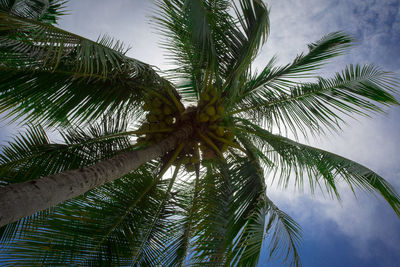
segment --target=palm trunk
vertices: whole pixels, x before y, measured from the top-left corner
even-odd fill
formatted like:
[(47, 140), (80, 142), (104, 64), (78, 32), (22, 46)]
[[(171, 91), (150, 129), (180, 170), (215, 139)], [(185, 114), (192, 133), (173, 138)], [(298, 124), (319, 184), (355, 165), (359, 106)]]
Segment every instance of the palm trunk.
[(168, 138), (157, 144), (142, 150), (128, 152), (116, 156), (110, 159), (102, 161), (94, 165), (74, 170), (67, 171), (42, 178), (0, 188), (0, 227), (22, 218), (36, 213), (36, 212), (50, 208), (62, 202), (83, 194), (92, 189), (114, 180), (134, 170), (146, 162), (159, 157), (172, 150), (182, 141), (188, 138), (193, 130), (191, 126), (182, 127)]

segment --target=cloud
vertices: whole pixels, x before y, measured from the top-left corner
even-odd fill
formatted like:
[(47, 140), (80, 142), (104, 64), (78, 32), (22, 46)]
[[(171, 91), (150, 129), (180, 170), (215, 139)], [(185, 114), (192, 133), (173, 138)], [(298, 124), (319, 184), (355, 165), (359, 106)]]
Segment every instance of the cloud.
[[(330, 32), (342, 30), (358, 38), (358, 45), (351, 49), (349, 54), (336, 60), (327, 66), (326, 74), (339, 70), (349, 63), (374, 63), (388, 70), (400, 71), (400, 51), (397, 46), (400, 39), (400, 2), (391, 0), (377, 1), (353, 1), (347, 0), (325, 1), (270, 1), (271, 11), (271, 34), (267, 45), (256, 60), (256, 68), (261, 69), (272, 55), (278, 54), (281, 63), (288, 63), (299, 53), (306, 50), (306, 44), (316, 40)], [(351, 192), (344, 183), (341, 187), (342, 202), (340, 204), (319, 194), (314, 197), (291, 192), (283, 192), (272, 186), (268, 192), (283, 210), (287, 209), (302, 224), (313, 230), (312, 235), (317, 239), (329, 239), (330, 233), (325, 227), (328, 222), (333, 222), (341, 233), (349, 237), (359, 257), (377, 257), (383, 250), (390, 251), (396, 256), (400, 251), (397, 245), (400, 241), (400, 235), (398, 218), (381, 197), (377, 199), (365, 194), (358, 194), (358, 201)], [(344, 156), (367, 166), (380, 174), (388, 180), (400, 191), (400, 145), (399, 128), (400, 114), (398, 110), (392, 109), (386, 117), (381, 115), (370, 118), (357, 118), (358, 120), (347, 120), (348, 125), (344, 126), (343, 131), (340, 135), (330, 135), (311, 141), (313, 145)]]

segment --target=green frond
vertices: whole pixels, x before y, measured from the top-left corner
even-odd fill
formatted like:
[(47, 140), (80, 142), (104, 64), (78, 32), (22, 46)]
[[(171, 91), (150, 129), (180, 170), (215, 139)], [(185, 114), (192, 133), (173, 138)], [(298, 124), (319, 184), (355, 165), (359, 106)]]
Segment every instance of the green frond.
[(44, 23), (23, 18), (16, 17), (0, 11), (0, 67), (2, 74), (0, 81), (0, 112), (8, 111), (7, 116), (15, 118), (24, 117), (25, 121), (40, 123), (45, 125), (66, 124), (73, 122), (81, 123), (88, 120), (93, 120), (110, 113), (138, 111), (145, 91), (163, 88), (170, 85), (167, 81), (159, 76), (149, 65), (126, 56), (124, 46), (109, 37), (105, 36), (95, 42)]
[[(149, 226), (153, 226), (151, 238), (147, 240), (152, 243), (147, 248), (149, 253), (153, 250), (161, 250), (165, 244), (163, 238), (164, 233), (163, 226), (169, 223), (164, 219), (173, 215), (173, 211), (168, 207), (162, 208), (162, 215), (158, 215), (158, 222), (154, 224), (154, 218), (167, 192), (166, 187), (167, 181), (157, 182), (154, 178), (155, 168), (150, 164), (146, 164), (139, 169), (120, 179), (91, 191), (84, 196), (76, 198), (58, 206), (47, 218), (35, 221), (30, 227), (19, 233), (17, 238), (1, 247), (8, 248), (1, 252), (0, 262), (21, 266), (40, 264), (55, 265), (61, 265), (65, 264), (78, 266), (87, 265), (97, 265), (101, 261), (108, 261), (114, 265), (130, 265), (133, 257), (141, 247), (144, 238), (148, 237)], [(150, 260), (158, 260), (150, 255), (146, 255), (148, 262), (152, 267)], [(153, 229), (157, 226), (157, 232)]]
[[(276, 212), (267, 205), (266, 201), (263, 171), (258, 162), (257, 151), (248, 148), (246, 157), (235, 155), (228, 157), (226, 163), (219, 163), (215, 162), (208, 165), (208, 169), (201, 181), (199, 196), (198, 211), (195, 215), (197, 221), (193, 238), (193, 255), (187, 264), (198, 265), (209, 265), (214, 266), (227, 265), (254, 266), (258, 263), (264, 240), (267, 236), (267, 219), (271, 217), (271, 223), (275, 221), (278, 216), (272, 217)], [(297, 243), (291, 238), (294, 230), (298, 230), (297, 224), (291, 222), (283, 221), (284, 226), (290, 225), (294, 228), (286, 229), (289, 233), (274, 234), (273, 241), (287, 244), (288, 259), (298, 264)], [(283, 231), (282, 226), (274, 223), (273, 229)], [(246, 138), (241, 138), (244, 146), (250, 142)], [(271, 248), (271, 253), (276, 251)]]
[(197, 176), (195, 180), (190, 179), (189, 181), (182, 181), (178, 183), (175, 189), (175, 194), (173, 199), (175, 208), (174, 213), (174, 219), (171, 218), (171, 223), (166, 231), (171, 234), (167, 242), (168, 244), (160, 256), (159, 264), (163, 266), (186, 266), (191, 259), (189, 258), (194, 242), (195, 236), (193, 235), (194, 231), (193, 227), (197, 224), (197, 219), (196, 215), (200, 206), (198, 205), (199, 185), (199, 176)]
[(300, 53), (293, 61), (293, 62), (282, 67), (276, 67), (275, 65), (276, 57), (274, 56), (265, 67), (260, 74), (254, 76), (254, 78), (249, 81), (243, 93), (246, 94), (261, 87), (273, 87), (280, 88), (281, 86), (285, 87), (286, 84), (290, 84), (294, 81), (289, 79), (316, 77), (314, 71), (318, 69), (328, 62), (328, 60), (344, 54), (351, 45), (354, 40), (352, 37), (342, 32), (334, 32), (329, 34), (328, 34), (316, 42), (308, 44), (309, 53)]
[[(135, 252), (132, 262), (133, 263), (138, 266), (149, 265), (154, 265), (155, 262), (160, 262), (160, 251), (163, 251), (159, 248), (165, 248), (165, 242), (171, 241), (167, 238), (171, 235), (168, 225), (166, 225), (167, 221), (167, 217), (174, 216), (174, 211), (167, 205), (172, 203), (172, 189), (174, 185), (176, 179), (181, 165), (180, 166), (180, 162), (176, 167), (173, 174), (172, 178), (170, 179), (168, 187), (160, 203), (155, 214), (154, 213), (152, 221), (148, 227), (139, 247)], [(168, 224), (172, 224), (169, 221)]]
[(1, 247), (0, 251), (2, 250), (6, 250), (7, 248), (6, 244), (11, 244), (12, 241), (19, 238), (21, 232), (22, 232), (31, 227), (32, 223), (34, 223), (37, 221), (42, 220), (48, 216), (51, 212), (51, 208), (50, 210), (44, 210), (30, 216), (28, 216), (15, 222), (9, 224), (2, 227), (0, 227), (0, 243)]
[(0, 171), (1, 181), (6, 184), (23, 182), (61, 172), (66, 170), (75, 169), (93, 164), (101, 160), (108, 159), (119, 153), (132, 149), (132, 143), (129, 138), (130, 133), (127, 129), (126, 121), (119, 118), (104, 118), (102, 122), (91, 124), (86, 129), (76, 128), (70, 128), (65, 130), (61, 133), (64, 143), (52, 143), (49, 139), (44, 129), (39, 126), (35, 127), (29, 127), (26, 133), (14, 138), (14, 141), (3, 147), (0, 156)]
[[(260, 73), (253, 72), (250, 66), (269, 36), (269, 10), (262, 0), (157, 0), (156, 27), (166, 38), (163, 47), (167, 49), (174, 66), (163, 79), (150, 65), (126, 56), (125, 45), (107, 36), (92, 41), (53, 26), (64, 12), (64, 0), (0, 0), (0, 113), (15, 120), (22, 118), (33, 126), (2, 149), (0, 156), (0, 187), (90, 165), (129, 150), (141, 149), (142, 145), (132, 143), (133, 139), (144, 132), (129, 131), (128, 127), (143, 116), (144, 110), (152, 112), (151, 93), (166, 89), (181, 113), (172, 119), (173, 130), (190, 123), (194, 133), (171, 151), (122, 177), (50, 209), (19, 220), (0, 229), (0, 265), (15, 266), (53, 265), (96, 266), (258, 266), (263, 252), (269, 252), (268, 258), (280, 258), (283, 264), (300, 267), (299, 248), (302, 233), (299, 225), (287, 214), (279, 209), (267, 196), (266, 177), (285, 187), (291, 183), (300, 188), (308, 182), (312, 193), (318, 188), (334, 197), (340, 198), (337, 185), (340, 180), (347, 182), (352, 190), (359, 188), (382, 195), (400, 217), (400, 196), (382, 177), (362, 165), (332, 153), (305, 145), (272, 133), (272, 129), (285, 133), (320, 134), (327, 130), (339, 130), (345, 116), (362, 115), (384, 111), (385, 106), (400, 104), (395, 97), (400, 81), (392, 74), (370, 65), (350, 65), (332, 78), (319, 78), (314, 72), (331, 59), (344, 53), (351, 45), (353, 38), (341, 32), (335, 32), (308, 46), (308, 52), (299, 54), (292, 63), (277, 68), (274, 56)], [(41, 126), (61, 126), (61, 143), (52, 143)], [(188, 171), (180, 171), (181, 159), (188, 159), (188, 155), (193, 156), (194, 176)], [(174, 82), (184, 101), (198, 105), (185, 110), (177, 103), (181, 97), (169, 81)], [(177, 165), (171, 178), (166, 178), (172, 163)], [(207, 111), (211, 116), (200, 123), (200, 114)], [(199, 157), (199, 144), (208, 145)], [(158, 120), (163, 120), (162, 109), (157, 108)], [(211, 147), (216, 157), (205, 155)]]
[[(288, 215), (277, 207), (275, 205), (267, 196), (266, 198), (266, 209), (263, 209), (258, 216), (258, 221), (260, 221), (260, 216), (268, 215), (268, 220), (266, 232), (267, 232), (267, 238), (263, 241), (268, 243), (268, 250), (269, 248), (271, 258), (276, 257), (280, 258), (284, 263), (287, 262), (289, 266), (301, 266), (300, 258), (298, 250), (300, 246), (302, 235), (302, 231), (300, 225), (296, 222)], [(271, 235), (272, 230), (273, 234)]]
[[(185, 80), (185, 86), (180, 92), (190, 99), (211, 83), (220, 90), (230, 87), (226, 93), (235, 95), (235, 93), (241, 87), (236, 85), (238, 78), (249, 71), (251, 62), (257, 54), (258, 50), (266, 40), (269, 30), (269, 14), (267, 8), (261, 1), (243, 0), (236, 5), (225, 0), (213, 1), (202, 1), (194, 0), (188, 1), (177, 0), (173, 1), (158, 1), (160, 11), (155, 19), (156, 23), (164, 28), (161, 32), (167, 39), (164, 46), (172, 54), (170, 58), (178, 67), (172, 70), (176, 78)], [(226, 11), (231, 9), (233, 15)]]
[(0, 11), (5, 12), (18, 17), (30, 19), (39, 21), (50, 24), (56, 24), (60, 16), (65, 15), (65, 6), (68, 1), (60, 0), (25, 0), (21, 1), (17, 0), (0, 0)]
[(191, 262), (198, 265), (204, 265), (219, 266), (224, 264), (227, 246), (226, 241), (228, 239), (229, 227), (229, 223), (233, 216), (229, 208), (232, 196), (232, 188), (231, 179), (229, 179), (228, 166), (223, 163), (210, 163), (204, 176), (200, 181), (200, 187), (198, 205), (200, 208), (196, 214), (197, 222), (194, 228), (194, 237), (195, 243), (193, 247)]
[(190, 87), (181, 92), (185, 98), (185, 92), (189, 98), (193, 94), (198, 94), (211, 81), (221, 86), (221, 77), (226, 76), (229, 61), (233, 60), (229, 45), (231, 45), (228, 35), (235, 31), (233, 17), (227, 11), (231, 6), (230, 1), (222, 0), (215, 1), (183, 0), (163, 0), (158, 2), (159, 11), (154, 18), (157, 28), (161, 26), (160, 33), (166, 37), (166, 41), (161, 45), (166, 48), (169, 55), (169, 59), (178, 66), (173, 71), (173, 75), (175, 79), (191, 79)]
[[(251, 141), (244, 137), (240, 137), (239, 140), (247, 149), (247, 153), (246, 157), (236, 157), (235, 167), (232, 170), (232, 180), (236, 182), (234, 187), (232, 207), (235, 219), (232, 223), (230, 230), (230, 245), (227, 258), (230, 265), (253, 266), (259, 264), (259, 259), (260, 255), (263, 251), (264, 245), (270, 249), (270, 257), (276, 256), (280, 253), (285, 253), (282, 261), (290, 261), (290, 265), (300, 265), (298, 250), (299, 243), (301, 238), (299, 225), (283, 212), (276, 208), (266, 195), (266, 190), (263, 171), (259, 162), (259, 158), (256, 151), (252, 146)], [(271, 235), (271, 231), (275, 232)]]
[(322, 182), (328, 193), (339, 198), (339, 193), (337, 190), (337, 183), (341, 179), (348, 183), (352, 190), (359, 188), (371, 192), (379, 193), (388, 203), (392, 207), (396, 214), (400, 216), (400, 197), (393, 187), (383, 178), (371, 170), (355, 162), (333, 153), (329, 152), (302, 144), (281, 136), (273, 134), (254, 125), (244, 127), (244, 131), (255, 136), (268, 152), (266, 154), (270, 159), (276, 162), (279, 167), (279, 184), (286, 186), (289, 184), (291, 175), (295, 177), (294, 184), (302, 187), (307, 176), (311, 190), (314, 191), (317, 187), (321, 188)]
[(255, 95), (250, 95), (242, 102), (241, 107), (232, 113), (245, 112), (256, 121), (261, 121), (265, 123), (267, 128), (277, 127), (286, 131), (289, 130), (296, 135), (299, 131), (305, 134), (309, 131), (313, 133), (322, 133), (326, 128), (334, 130), (340, 128), (340, 123), (343, 122), (343, 116), (350, 116), (353, 114), (367, 115), (372, 112), (383, 112), (382, 105), (387, 105), (399, 104), (395, 98), (391, 93), (395, 93), (398, 86), (398, 82), (392, 73), (383, 71), (371, 65), (366, 65), (362, 67), (358, 65), (350, 65), (340, 73), (336, 73), (335, 77), (330, 79), (319, 78), (317, 82), (304, 83), (293, 87), (288, 87), (288, 92), (281, 91), (266, 87), (257, 91)]
[(247, 75), (250, 71), (251, 64), (257, 55), (260, 48), (266, 42), (269, 32), (269, 28), (270, 24), (269, 19), (269, 12), (266, 5), (262, 1), (256, 0), (242, 0), (237, 3), (239, 4), (234, 4), (234, 9), (239, 22), (240, 27), (229, 36), (231, 45), (232, 61), (228, 63), (229, 68), (225, 83), (228, 89), (227, 94), (235, 99), (243, 86), (242, 82), (238, 83), (238, 82), (243, 74)]

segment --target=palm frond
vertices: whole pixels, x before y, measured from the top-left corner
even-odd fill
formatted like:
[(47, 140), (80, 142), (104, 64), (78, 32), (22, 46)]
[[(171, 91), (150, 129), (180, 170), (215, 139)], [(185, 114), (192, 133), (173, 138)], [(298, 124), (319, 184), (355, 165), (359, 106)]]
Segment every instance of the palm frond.
[[(283, 262), (288, 262), (290, 266), (301, 266), (301, 264), (298, 250), (300, 246), (302, 231), (300, 225), (294, 221), (291, 217), (281, 210), (266, 196), (266, 205), (267, 209), (263, 209), (258, 216), (258, 221), (260, 221), (260, 217), (266, 214), (269, 216), (267, 226), (267, 239), (263, 242), (269, 242), (268, 246), (270, 253), (270, 257), (277, 257), (283, 260)], [(272, 236), (268, 232), (273, 230), (274, 228)]]
[(126, 121), (120, 118), (109, 118), (105, 117), (102, 122), (91, 124), (86, 129), (76, 128), (65, 129), (61, 134), (64, 140), (64, 143), (52, 143), (49, 139), (44, 129), (39, 126), (35, 127), (31, 126), (26, 133), (15, 138), (14, 141), (3, 147), (0, 156), (0, 171), (1, 181), (8, 184), (26, 181), (72, 169), (75, 169), (93, 164), (101, 160), (107, 159), (132, 148), (132, 143), (129, 138), (130, 133), (127, 129)]
[(304, 182), (304, 178), (308, 177), (310, 188), (313, 191), (323, 183), (328, 193), (339, 198), (339, 193), (337, 190), (337, 183), (339, 179), (343, 179), (351, 188), (354, 192), (354, 187), (362, 189), (371, 192), (379, 193), (388, 203), (393, 209), (398, 216), (400, 216), (400, 197), (393, 187), (387, 181), (377, 174), (364, 166), (336, 154), (302, 144), (281, 136), (273, 134), (255, 125), (248, 125), (243, 128), (249, 134), (255, 136), (263, 147), (264, 150), (269, 150), (266, 154), (271, 160), (275, 161), (280, 168), (279, 175), (279, 183), (284, 186), (288, 186), (291, 175), (295, 176), (294, 184), (302, 187)]
[(200, 181), (200, 187), (198, 205), (200, 208), (196, 214), (196, 224), (194, 228), (194, 235), (195, 243), (192, 249), (192, 255), (191, 262), (198, 265), (204, 265), (219, 266), (224, 264), (227, 246), (226, 242), (229, 229), (229, 223), (233, 216), (230, 211), (229, 207), (231, 202), (232, 192), (232, 186), (228, 172), (228, 164), (214, 162), (207, 167), (207, 171)]
[(199, 188), (199, 177), (194, 180), (187, 176), (188, 181), (182, 180), (176, 183), (176, 185), (173, 199), (174, 212), (174, 216), (171, 217), (171, 223), (166, 228), (166, 230), (169, 234), (167, 245), (159, 256), (159, 260), (158, 264), (162, 266), (184, 266), (189, 264), (191, 252), (195, 236), (193, 235), (194, 227), (197, 222), (196, 215), (199, 208), (198, 202)]
[(301, 53), (295, 58), (293, 62), (282, 67), (275, 67), (276, 56), (272, 58), (260, 74), (256, 75), (250, 80), (244, 90), (243, 94), (246, 94), (261, 87), (280, 88), (292, 83), (290, 79), (315, 77), (314, 71), (318, 69), (328, 62), (328, 60), (344, 54), (351, 45), (354, 40), (352, 37), (342, 32), (334, 32), (324, 36), (323, 38), (313, 43), (308, 44), (309, 53)]
[(149, 65), (126, 56), (123, 44), (105, 36), (95, 42), (44, 23), (14, 16), (0, 11), (0, 67), (2, 74), (0, 81), (0, 111), (8, 110), (8, 116), (15, 118), (24, 117), (26, 121), (51, 125), (55, 124), (73, 122), (81, 123), (85, 121), (95, 119), (105, 114), (121, 112), (137, 111), (146, 91), (170, 87), (169, 83), (158, 75)]
[(232, 60), (232, 56), (230, 52), (228, 36), (233, 30), (234, 23), (231, 15), (225, 11), (231, 6), (230, 1), (222, 0), (215, 1), (183, 0), (163, 0), (158, 2), (159, 10), (154, 19), (158, 27), (162, 27), (161, 33), (166, 37), (166, 41), (161, 45), (166, 48), (173, 63), (177, 65), (177, 68), (173, 69), (174, 78), (183, 79), (190, 79), (191, 83), (186, 83), (187, 86), (180, 92), (185, 96), (193, 99), (193, 94), (197, 95), (207, 83), (212, 82), (221, 84), (221, 76), (225, 76), (228, 66), (227, 62)]
[(65, 15), (65, 5), (67, 1), (61, 0), (22, 0), (24, 1), (16, 0), (0, 0), (0, 11), (6, 12), (15, 16), (39, 21), (50, 24), (56, 24), (60, 16)]
[(226, 77), (226, 87), (229, 88), (228, 95), (233, 96), (234, 100), (243, 87), (242, 83), (237, 84), (241, 76), (250, 72), (250, 65), (257, 55), (260, 47), (266, 42), (269, 32), (269, 12), (266, 5), (262, 1), (256, 0), (242, 0), (237, 3), (239, 4), (234, 4), (234, 9), (239, 22), (240, 28), (237, 29), (229, 35), (231, 47), (232, 61), (228, 63), (229, 69), (228, 77)]
[[(270, 256), (281, 253), (285, 253), (285, 257), (282, 257), (284, 262), (289, 261), (291, 265), (299, 266), (300, 262), (298, 251), (298, 247), (301, 240), (301, 231), (299, 225), (283, 212), (276, 208), (266, 195), (266, 189), (263, 172), (260, 164), (257, 149), (253, 147), (252, 142), (245, 137), (241, 136), (239, 140), (246, 148), (246, 157), (241, 157), (235, 156), (236, 160), (231, 177), (235, 182), (235, 188), (233, 201), (231, 207), (234, 210), (235, 218), (231, 226), (230, 239), (230, 245), (228, 251), (227, 258), (230, 265), (250, 266), (254, 266), (258, 264), (260, 255), (263, 251), (264, 245), (269, 248)], [(268, 232), (274, 230), (272, 235)]]
[(166, 247), (165, 242), (171, 242), (169, 238), (171, 234), (169, 231), (169, 227), (172, 223), (170, 217), (175, 216), (174, 211), (172, 208), (172, 190), (176, 179), (178, 175), (181, 164), (180, 166), (180, 162), (175, 169), (172, 177), (168, 183), (169, 183), (168, 187), (160, 203), (155, 214), (153, 214), (153, 218), (151, 224), (147, 228), (146, 232), (141, 241), (140, 245), (136, 251), (132, 261), (132, 263), (138, 266), (155, 265), (154, 263), (160, 262), (160, 256), (164, 249), (160, 249)]
[[(166, 181), (158, 181), (154, 179), (155, 165), (147, 164), (121, 179), (120, 179), (91, 191), (84, 196), (69, 201), (60, 205), (45, 219), (34, 222), (30, 227), (19, 233), (18, 237), (3, 246), (5, 250), (1, 252), (0, 262), (17, 265), (32, 265), (39, 264), (60, 265), (64, 264), (77, 265), (90, 265), (97, 264), (99, 260), (108, 261), (116, 265), (126, 265), (131, 264), (132, 258), (142, 246), (143, 239), (148, 237), (148, 229), (151, 225), (166, 193)], [(157, 222), (160, 232), (153, 236), (152, 250), (162, 249), (164, 245), (162, 238), (164, 219), (172, 211), (168, 208), (163, 210), (163, 215), (157, 218), (162, 221)]]
[(340, 73), (336, 73), (335, 77), (330, 79), (319, 78), (317, 82), (304, 83), (294, 87), (290, 87), (288, 92), (277, 91), (272, 88), (258, 91), (254, 96), (250, 96), (245, 100), (241, 108), (232, 113), (246, 112), (249, 116), (265, 123), (268, 130), (273, 127), (284, 128), (285, 131), (289, 130), (296, 135), (300, 131), (305, 135), (309, 130), (313, 133), (318, 133), (323, 132), (326, 128), (334, 130), (340, 128), (340, 123), (343, 122), (343, 116), (349, 116), (353, 114), (367, 115), (371, 112), (383, 112), (382, 105), (400, 104), (391, 93), (396, 93), (396, 87), (398, 87), (398, 82), (392, 73), (383, 71), (371, 65), (366, 65), (362, 67), (358, 65), (350, 65)]

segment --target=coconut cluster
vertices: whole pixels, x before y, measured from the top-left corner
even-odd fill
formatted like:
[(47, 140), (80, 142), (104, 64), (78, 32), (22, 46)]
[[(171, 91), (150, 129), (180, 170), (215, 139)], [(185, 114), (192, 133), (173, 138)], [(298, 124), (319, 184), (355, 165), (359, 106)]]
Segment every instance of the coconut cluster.
[[(196, 165), (201, 162), (200, 155), (203, 160), (211, 159), (222, 155), (230, 146), (234, 147), (238, 145), (234, 141), (234, 134), (229, 126), (229, 122), (226, 120), (224, 104), (216, 88), (212, 88), (204, 91), (200, 94), (199, 106), (195, 107), (189, 107), (185, 110), (181, 109), (176, 103), (181, 103), (176, 99), (172, 99), (170, 95), (159, 93), (153, 93), (148, 96), (142, 108), (147, 112), (145, 120), (137, 132), (138, 137), (137, 142), (140, 144), (150, 145), (161, 141), (166, 138), (180, 125), (191, 124), (194, 130), (193, 136), (184, 143), (184, 147), (180, 153), (176, 156), (173, 165), (182, 164), (188, 172), (192, 172), (196, 170)], [(175, 152), (170, 152), (166, 156), (170, 155)]]
[(200, 163), (200, 158), (198, 150), (198, 148), (195, 142), (191, 142), (186, 145), (182, 151), (178, 156), (174, 163), (174, 165), (181, 164), (185, 166), (186, 171), (190, 172), (194, 172), (196, 169), (195, 165)]
[(142, 107), (144, 111), (149, 111), (146, 115), (146, 120), (141, 126), (138, 131), (138, 137), (137, 142), (149, 145), (160, 142), (161, 141), (168, 136), (171, 131), (173, 131), (173, 127), (179, 115), (179, 111), (174, 102), (169, 96), (159, 93), (154, 92), (148, 95)]
[(215, 152), (224, 152), (233, 144), (234, 134), (226, 124), (224, 120), (225, 116), (225, 110), (222, 99), (215, 87), (202, 92), (200, 95), (200, 100), (197, 115), (197, 120), (203, 130), (204, 134), (201, 138), (200, 150), (201, 150), (204, 158), (212, 158)]

